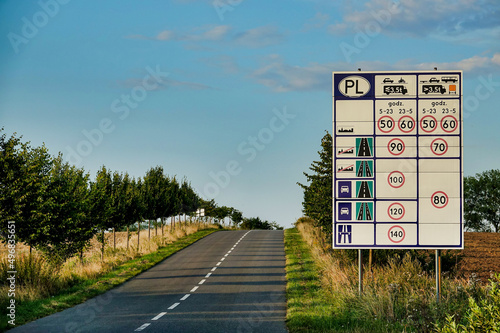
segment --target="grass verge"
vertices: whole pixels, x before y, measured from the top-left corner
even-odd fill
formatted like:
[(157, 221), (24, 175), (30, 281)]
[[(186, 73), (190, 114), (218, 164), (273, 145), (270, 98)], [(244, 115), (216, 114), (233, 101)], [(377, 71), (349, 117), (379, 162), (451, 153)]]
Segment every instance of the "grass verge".
[(358, 279), (357, 265), (340, 250), (327, 249), (318, 236), (317, 230), (309, 220), (303, 218), (295, 224), (296, 228), (285, 231), (285, 248), (287, 259), (287, 294), (288, 302), (287, 323), (290, 332), (407, 332), (424, 333), (500, 332), (500, 315), (498, 304), (500, 297), (500, 275), (493, 276), (488, 286), (480, 285), (475, 279), (442, 278), (441, 300), (436, 303), (434, 275), (423, 270), (420, 262), (408, 253), (394, 255), (385, 263), (374, 265), (370, 271), (365, 267), (363, 295), (358, 294)]
[(333, 305), (329, 303), (322, 291), (319, 275), (319, 271), (315, 264), (310, 251), (297, 229), (295, 228), (285, 230), (285, 252), (286, 256), (287, 296), (287, 326), (290, 333), (299, 332), (323, 332), (339, 324), (335, 320), (334, 314), (335, 310)]
[(287, 285), (287, 326), (290, 333), (301, 332), (367, 332), (371, 330), (366, 330), (367, 325), (357, 320), (353, 322), (352, 315), (348, 308), (348, 304), (343, 304), (341, 299), (332, 299), (331, 294), (323, 289), (321, 278), (321, 271), (315, 262), (309, 247), (305, 242), (297, 229), (294, 228), (285, 230), (285, 243), (286, 263)]
[[(38, 300), (16, 303), (16, 327), (39, 318), (58, 312), (81, 303), (91, 298), (101, 294), (119, 285), (133, 277), (157, 264), (173, 254), (197, 241), (202, 238), (218, 230), (219, 229), (205, 229), (181, 238), (179, 240), (160, 248), (155, 252), (130, 260), (119, 265), (109, 272), (101, 276), (94, 279), (87, 279), (69, 288), (65, 289), (50, 297)], [(0, 331), (4, 331), (13, 327), (6, 322), (3, 319), (0, 323)]]
[(309, 246), (303, 239), (299, 231), (294, 228), (285, 230), (285, 241), (287, 288), (287, 325), (290, 333), (301, 332), (350, 332), (354, 333), (375, 332), (407, 332), (406, 328), (397, 322), (389, 322), (371, 317), (360, 316), (359, 305), (359, 297), (351, 294), (352, 288), (348, 291), (349, 295), (342, 296), (326, 289), (323, 279), (323, 272), (316, 262)]

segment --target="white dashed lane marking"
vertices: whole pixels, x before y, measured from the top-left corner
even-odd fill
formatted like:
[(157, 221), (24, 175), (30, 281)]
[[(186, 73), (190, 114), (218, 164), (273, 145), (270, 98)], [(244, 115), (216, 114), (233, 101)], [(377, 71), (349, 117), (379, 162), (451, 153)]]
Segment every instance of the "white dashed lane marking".
[[(211, 270), (211, 272), (214, 272), (217, 268), (218, 265), (219, 267), (222, 263), (235, 248), (243, 239), (250, 231), (249, 231), (243, 235), (224, 256)], [(150, 323), (146, 323), (134, 330), (137, 332), (142, 331), (146, 328), (152, 324)], [(156, 321), (168, 313), (166, 312), (162, 312), (150, 320), (155, 321)], [(208, 273), (205, 277), (205, 279), (203, 279), (197, 284), (201, 285), (205, 283), (206, 279), (210, 277), (213, 273)], [(180, 303), (179, 302), (172, 304), (168, 309), (168, 310), (172, 310), (177, 307)], [(187, 299), (192, 294), (185, 294), (179, 301), (183, 301)], [(199, 287), (200, 286), (195, 286), (191, 289), (191, 293), (196, 291)]]
[(166, 314), (168, 313), (166, 312), (162, 312), (160, 313), (156, 316), (150, 320), (152, 320), (155, 321), (159, 319)]
[(175, 303), (169, 307), (168, 310), (171, 310), (178, 306), (180, 303)]
[(138, 328), (134, 330), (136, 331), (136, 332), (144, 330), (144, 329), (150, 325), (150, 323), (146, 323), (142, 325)]

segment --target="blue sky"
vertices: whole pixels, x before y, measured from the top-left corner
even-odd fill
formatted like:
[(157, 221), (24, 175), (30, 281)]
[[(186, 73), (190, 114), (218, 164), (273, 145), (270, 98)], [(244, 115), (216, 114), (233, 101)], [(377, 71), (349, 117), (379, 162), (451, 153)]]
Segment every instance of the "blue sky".
[(246, 217), (257, 216), (289, 227), (301, 214), (302, 191), (295, 183), (306, 181), (302, 174), (316, 158), (325, 130), (331, 131), (331, 72), (350, 70), (407, 70), (458, 69), (464, 71), (464, 168), (466, 176), (499, 167), (500, 81), (500, 2), (493, 0), (404, 0), (334, 1), (312, 0), (268, 1), (230, 0), (111, 0), (103, 1), (61, 0), (3, 0), (0, 4), (0, 125), (9, 134), (16, 132), (35, 145), (46, 144), (52, 154), (63, 153), (66, 159), (94, 175), (101, 165), (139, 177), (152, 166), (162, 165), (169, 175), (188, 178), (201, 196), (215, 199), (217, 203), (241, 209)]

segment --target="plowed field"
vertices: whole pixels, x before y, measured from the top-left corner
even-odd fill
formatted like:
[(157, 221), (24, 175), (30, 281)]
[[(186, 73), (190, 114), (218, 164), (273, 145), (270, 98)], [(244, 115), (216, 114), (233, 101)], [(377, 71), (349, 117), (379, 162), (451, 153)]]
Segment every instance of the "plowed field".
[(461, 262), (459, 272), (464, 274), (465, 277), (470, 277), (472, 273), (475, 273), (482, 282), (487, 282), (492, 273), (500, 273), (500, 233), (486, 233), (466, 232), (464, 237), (465, 243), (465, 248), (463, 251), (464, 258)]

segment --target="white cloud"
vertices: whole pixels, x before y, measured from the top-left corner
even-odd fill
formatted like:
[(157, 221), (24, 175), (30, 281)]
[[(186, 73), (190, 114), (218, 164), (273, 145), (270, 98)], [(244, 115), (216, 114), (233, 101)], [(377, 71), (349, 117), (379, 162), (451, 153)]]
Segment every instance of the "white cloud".
[(339, 71), (354, 70), (361, 67), (364, 71), (379, 70), (433, 70), (434, 66), (441, 70), (463, 70), (466, 72), (476, 74), (482, 74), (494, 72), (500, 72), (500, 53), (496, 53), (490, 57), (486, 56), (475, 56), (455, 62), (443, 63), (415, 63), (408, 60), (404, 60), (394, 64), (380, 61), (373, 61), (357, 62), (354, 65), (346, 62), (335, 62), (322, 64), (318, 63), (311, 63), (305, 66), (292, 66), (285, 63), (281, 57), (274, 55), (267, 58), (264, 65), (252, 73), (251, 77), (261, 84), (268, 87), (277, 92), (300, 91), (327, 91), (331, 89), (331, 75), (332, 71)]
[(280, 57), (273, 55), (268, 58), (268, 63), (252, 73), (251, 77), (261, 84), (266, 86), (277, 92), (298, 91), (308, 91), (328, 89), (328, 86), (331, 85), (331, 73), (336, 67), (330, 64), (322, 64), (314, 63), (304, 67), (298, 66), (292, 66), (285, 64)]
[(263, 47), (280, 43), (283, 41), (285, 36), (279, 32), (277, 28), (273, 26), (263, 26), (252, 29), (236, 34), (233, 38), (237, 44), (245, 46), (254, 48)]
[(211, 40), (221, 40), (225, 38), (231, 30), (230, 26), (224, 25), (220, 26), (216, 26), (208, 30), (203, 34), (202, 39)]
[(338, 34), (349, 32), (365, 31), (369, 24), (378, 24), (384, 32), (389, 33), (421, 37), (431, 35), (441, 35), (454, 36), (482, 29), (493, 29), (500, 26), (500, 1), (496, 0), (402, 0), (398, 1), (388, 0), (368, 0), (361, 10), (348, 9), (342, 20), (329, 26), (329, 31), (333, 34)]
[(492, 62), (497, 65), (500, 66), (500, 53), (496, 53), (492, 58)]
[(304, 30), (307, 31), (315, 29), (319, 29), (324, 27), (328, 21), (329, 21), (330, 17), (329, 15), (321, 12), (317, 12), (314, 17), (310, 18), (304, 25)]
[[(199, 90), (216, 89), (216, 88), (200, 83), (194, 82), (182, 81), (170, 78), (164, 78), (161, 83), (158, 83), (154, 89), (147, 89), (152, 91), (165, 90), (171, 88), (177, 88), (187, 90)], [(130, 78), (123, 81), (118, 82), (120, 86), (127, 88), (127, 89), (132, 88), (143, 85), (143, 78)]]
[(169, 30), (166, 30), (161, 32), (156, 36), (157, 41), (158, 40), (172, 40), (176, 39), (176, 35), (173, 31)]
[(465, 71), (463, 72), (482, 73), (486, 73), (494, 71), (500, 70), (500, 53), (495, 53), (492, 57), (482, 56), (475, 56), (461, 60), (456, 62), (440, 63), (422, 63), (415, 65), (415, 69), (422, 70), (436, 67), (441, 70), (445, 70), (449, 69), (452, 70), (457, 69)]
[(171, 30), (164, 30), (159, 33), (154, 37), (150, 37), (143, 35), (137, 34), (128, 36), (125, 38), (134, 39), (144, 39), (164, 41), (212, 41), (221, 40), (228, 36), (228, 35), (232, 27), (225, 25), (220, 25), (216, 26), (209, 26), (201, 27), (194, 29), (194, 31), (187, 33), (179, 33), (175, 31)]
[(239, 67), (234, 57), (226, 55), (219, 55), (215, 57), (205, 58), (201, 59), (202, 62), (207, 65), (210, 66), (214, 67), (221, 70), (225, 73), (230, 74), (235, 74), (239, 72)]
[(207, 26), (194, 28), (189, 32), (179, 32), (171, 30), (163, 30), (154, 37), (150, 37), (138, 34), (128, 36), (125, 38), (134, 39), (145, 39), (163, 41), (178, 41), (190, 43), (185, 47), (193, 49), (192, 42), (205, 42), (207, 41), (232, 43), (241, 46), (255, 48), (264, 47), (280, 43), (284, 40), (284, 34), (280, 33), (277, 27), (269, 26), (264, 26), (251, 29), (231, 35), (232, 28), (227, 25), (219, 25), (215, 26)]

